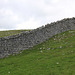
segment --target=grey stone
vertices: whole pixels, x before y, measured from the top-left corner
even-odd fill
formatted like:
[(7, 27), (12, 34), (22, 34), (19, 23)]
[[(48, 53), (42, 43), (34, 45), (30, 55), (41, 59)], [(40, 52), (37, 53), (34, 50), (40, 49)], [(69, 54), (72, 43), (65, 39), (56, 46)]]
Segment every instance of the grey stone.
[(16, 54), (20, 52), (19, 51), (28, 49), (34, 46), (43, 42), (47, 40), (53, 36), (62, 32), (64, 32), (70, 30), (75, 30), (75, 18), (67, 18), (69, 19), (64, 19), (60, 21), (54, 22), (50, 24), (48, 24), (39, 28), (35, 29), (31, 31), (29, 31), (23, 32), (19, 34), (11, 36), (0, 38), (0, 58), (7, 57), (8, 55), (16, 53)]

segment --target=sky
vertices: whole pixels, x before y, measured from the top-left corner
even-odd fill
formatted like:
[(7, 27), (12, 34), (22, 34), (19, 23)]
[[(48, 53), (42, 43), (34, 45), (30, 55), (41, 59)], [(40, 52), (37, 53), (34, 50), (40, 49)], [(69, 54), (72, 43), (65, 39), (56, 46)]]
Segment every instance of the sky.
[(56, 21), (66, 18), (70, 18), (75, 17), (75, 0), (0, 0), (0, 30), (12, 30), (17, 29), (15, 30), (20, 29), (35, 29), (39, 27), (55, 21)]

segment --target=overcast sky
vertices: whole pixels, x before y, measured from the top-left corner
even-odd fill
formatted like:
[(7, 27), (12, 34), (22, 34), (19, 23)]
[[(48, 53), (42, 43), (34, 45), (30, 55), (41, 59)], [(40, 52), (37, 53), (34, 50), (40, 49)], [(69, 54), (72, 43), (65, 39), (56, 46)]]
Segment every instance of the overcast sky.
[(46, 24), (49, 23), (59, 20), (60, 20), (64, 18), (68, 18), (75, 17), (75, 0), (0, 0), (0, 30), (4, 30), (19, 29), (34, 29), (41, 26)]

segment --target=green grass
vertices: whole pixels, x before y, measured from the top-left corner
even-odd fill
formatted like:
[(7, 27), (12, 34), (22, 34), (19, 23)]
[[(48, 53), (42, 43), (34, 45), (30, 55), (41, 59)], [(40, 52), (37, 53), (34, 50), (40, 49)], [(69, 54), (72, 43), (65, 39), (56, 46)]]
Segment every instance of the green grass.
[(47, 41), (40, 44), (30, 49), (23, 51), (24, 52), (17, 55), (13, 56), (12, 55), (6, 58), (0, 59), (0, 75), (75, 75), (75, 31), (69, 31), (62, 33), (55, 36), (54, 36)]
[(25, 31), (30, 31), (28, 30), (9, 30), (7, 31), (0, 31), (0, 37), (12, 36), (13, 35), (18, 34)]

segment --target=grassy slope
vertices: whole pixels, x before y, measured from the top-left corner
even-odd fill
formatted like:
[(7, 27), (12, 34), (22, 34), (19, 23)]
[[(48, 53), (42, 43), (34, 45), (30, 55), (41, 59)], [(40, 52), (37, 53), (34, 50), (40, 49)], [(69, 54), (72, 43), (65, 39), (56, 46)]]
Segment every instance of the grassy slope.
[(0, 31), (0, 37), (10, 36), (13, 35), (18, 34), (24, 31), (29, 31), (27, 30), (9, 30), (7, 31)]
[(47, 41), (32, 48), (28, 50), (26, 50), (22, 53), (19, 54), (15, 56), (10, 56), (7, 58), (0, 59), (0, 75), (75, 75), (75, 31), (67, 31), (69, 32), (62, 33), (51, 38)]

